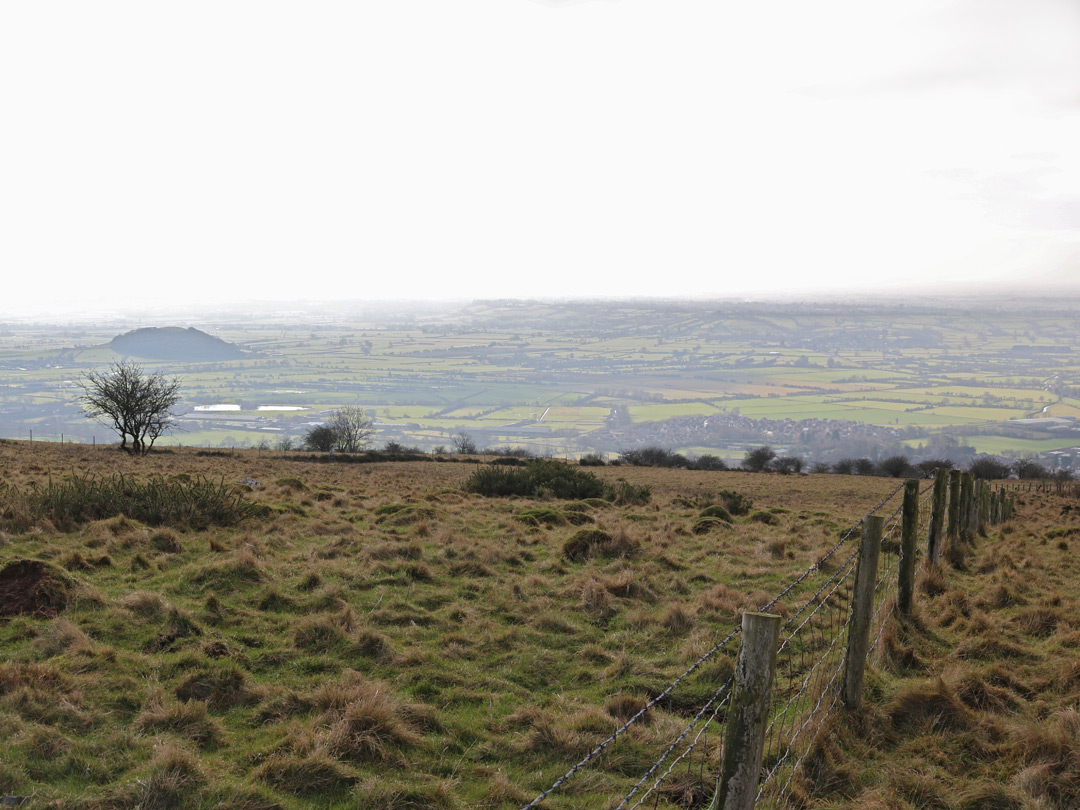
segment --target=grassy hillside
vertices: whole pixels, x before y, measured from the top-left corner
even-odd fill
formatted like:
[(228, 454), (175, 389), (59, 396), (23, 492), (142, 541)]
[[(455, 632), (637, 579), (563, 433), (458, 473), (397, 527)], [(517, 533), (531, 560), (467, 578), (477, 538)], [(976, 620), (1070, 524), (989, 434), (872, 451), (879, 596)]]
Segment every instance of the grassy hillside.
[[(130, 460), (111, 449), (1, 442), (0, 452), (0, 794), (34, 795), (33, 807), (178, 808), (520, 808), (733, 628), (739, 611), (763, 605), (837, 542), (838, 536), (896, 487), (887, 479), (600, 468), (604, 482), (650, 488), (649, 501), (619, 505), (596, 499), (486, 498), (464, 491), (475, 464), (446, 462), (317, 464), (257, 450), (209, 455), (186, 449)], [(1080, 756), (1077, 569), (1072, 504), (1041, 495), (942, 574), (924, 581), (917, 621), (887, 629), (865, 716), (836, 721), (835, 734), (816, 748), (794, 797), (805, 807), (1074, 807)], [(634, 784), (731, 670), (734, 650), (708, 662), (621, 738), (615, 749), (545, 803), (550, 808), (608, 807)], [(84, 490), (121, 470), (137, 483), (225, 491), (235, 504), (266, 507), (234, 526), (223, 506), (214, 522), (148, 510), (145, 524), (127, 517), (87, 519), (58, 498), (47, 518), (33, 515), (34, 495), (73, 477)], [(699, 800), (716, 756), (710, 752), (697, 784), (687, 777), (658, 797), (660, 808)], [(754, 502), (743, 512), (725, 491)], [(990, 791), (999, 805), (970, 803)]]

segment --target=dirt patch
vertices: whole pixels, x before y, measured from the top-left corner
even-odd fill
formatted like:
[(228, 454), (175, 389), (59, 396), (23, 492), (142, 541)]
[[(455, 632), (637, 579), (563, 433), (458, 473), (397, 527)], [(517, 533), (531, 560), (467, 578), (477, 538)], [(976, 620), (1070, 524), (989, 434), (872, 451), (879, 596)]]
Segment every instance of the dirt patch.
[(24, 615), (48, 618), (56, 617), (67, 605), (68, 584), (62, 575), (47, 564), (36, 560), (17, 560), (6, 565), (0, 573), (0, 616)]

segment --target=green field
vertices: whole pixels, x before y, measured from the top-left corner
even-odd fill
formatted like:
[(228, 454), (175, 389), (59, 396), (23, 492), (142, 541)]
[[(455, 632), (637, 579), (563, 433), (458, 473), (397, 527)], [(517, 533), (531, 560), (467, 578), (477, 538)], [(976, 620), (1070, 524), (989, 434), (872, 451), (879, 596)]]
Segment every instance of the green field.
[[(754, 441), (801, 449), (778, 435), (776, 423), (816, 421), (819, 429), (844, 434), (833, 422), (863, 426), (853, 452), (930, 444), (938, 436), (1007, 454), (1074, 446), (1063, 437), (1003, 429), (994, 441), (973, 437), (1018, 418), (1040, 415), (1080, 419), (1080, 358), (1070, 350), (1078, 321), (1074, 302), (913, 302), (902, 306), (769, 305), (750, 303), (551, 303), (502, 301), (456, 307), (331, 309), (296, 314), (229, 317), (189, 313), (180, 319), (251, 351), (244, 359), (218, 363), (143, 363), (183, 378), (180, 425), (185, 429), (169, 443), (258, 442), (302, 434), (329, 409), (354, 404), (368, 409), (379, 424), (377, 443), (396, 441), (432, 449), (464, 430), (485, 444), (526, 446), (537, 452), (571, 455), (651, 442), (725, 454)], [(0, 328), (0, 436), (106, 440), (108, 431), (81, 418), (77, 401), (80, 375), (117, 358), (105, 343), (132, 325), (120, 320), (94, 324), (7, 324)], [(216, 404), (239, 404), (241, 411), (208, 415), (193, 408)], [(274, 405), (303, 406), (297, 413), (259, 410)]]

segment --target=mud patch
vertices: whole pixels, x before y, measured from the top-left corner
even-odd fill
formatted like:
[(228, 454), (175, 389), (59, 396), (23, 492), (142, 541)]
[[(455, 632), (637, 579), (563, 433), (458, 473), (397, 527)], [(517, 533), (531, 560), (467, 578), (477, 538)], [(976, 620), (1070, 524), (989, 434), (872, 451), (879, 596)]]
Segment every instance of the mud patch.
[(0, 572), (0, 616), (22, 615), (49, 618), (54, 617), (66, 607), (69, 588), (67, 580), (60, 573), (44, 562), (33, 560), (17, 560), (6, 565)]

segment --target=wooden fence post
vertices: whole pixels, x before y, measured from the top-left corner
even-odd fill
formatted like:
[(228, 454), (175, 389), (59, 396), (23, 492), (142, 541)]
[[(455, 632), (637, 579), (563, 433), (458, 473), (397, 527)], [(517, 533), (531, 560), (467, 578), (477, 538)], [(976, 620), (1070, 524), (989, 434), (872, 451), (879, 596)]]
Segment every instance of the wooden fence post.
[(882, 516), (867, 516), (864, 520), (860, 550), (851, 602), (851, 613), (849, 621), (847, 650), (844, 665), (844, 676), (841, 692), (843, 703), (850, 710), (861, 709), (864, 677), (873, 609), (873, 601), (884, 520)]
[(960, 535), (964, 535), (971, 530), (971, 515), (973, 491), (974, 479), (974, 474), (970, 473), (961, 473), (960, 486), (959, 509), (960, 510), (958, 527)]
[(927, 546), (927, 555), (931, 563), (936, 564), (940, 561), (942, 546), (942, 534), (947, 506), (949, 471), (945, 468), (937, 468), (935, 472), (935, 478), (931, 517)]
[(742, 618), (742, 636), (730, 707), (727, 715), (720, 771), (718, 775), (717, 789), (709, 810), (753, 810), (760, 779), (765, 733), (770, 713), (780, 619), (777, 615), (746, 612)]
[(898, 579), (898, 608), (902, 616), (908, 616), (911, 612), (914, 587), (916, 547), (919, 518), (919, 480), (909, 480), (905, 483), (902, 513), (901, 554)]
[(950, 470), (949, 477), (949, 509), (948, 538), (954, 544), (960, 535), (960, 498), (962, 473), (958, 470)]

